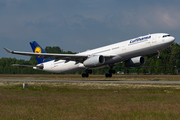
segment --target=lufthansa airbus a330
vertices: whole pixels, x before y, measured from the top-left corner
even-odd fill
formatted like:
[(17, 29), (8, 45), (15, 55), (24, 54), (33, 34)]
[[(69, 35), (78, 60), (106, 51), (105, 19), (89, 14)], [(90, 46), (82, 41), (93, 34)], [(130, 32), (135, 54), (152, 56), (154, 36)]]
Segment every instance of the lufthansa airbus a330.
[[(19, 66), (32, 67), (35, 69), (44, 70), (44, 71), (60, 73), (70, 73), (78, 71), (85, 70), (85, 73), (82, 74), (82, 77), (87, 77), (92, 73), (91, 69), (108, 66), (110, 67), (109, 73), (104, 74), (107, 77), (112, 77), (112, 74), (116, 73), (114, 69), (113, 71), (113, 66), (118, 63), (123, 62), (125, 62), (125, 66), (128, 67), (135, 67), (143, 65), (145, 63), (145, 59), (141, 56), (157, 52), (167, 47), (173, 43), (175, 39), (174, 37), (168, 34), (164, 33), (154, 33), (156, 34), (151, 34), (143, 36), (142, 36), (121, 42), (106, 46), (86, 51), (81, 53), (75, 54), (60, 54), (46, 53), (44, 49), (35, 41), (30, 42), (30, 44), (33, 50), (33, 52), (12, 51), (6, 48), (3, 48), (9, 53), (36, 57), (38, 64), (36, 65), (26, 65), (14, 64), (14, 66)], [(160, 53), (159, 52), (158, 57), (160, 57)]]

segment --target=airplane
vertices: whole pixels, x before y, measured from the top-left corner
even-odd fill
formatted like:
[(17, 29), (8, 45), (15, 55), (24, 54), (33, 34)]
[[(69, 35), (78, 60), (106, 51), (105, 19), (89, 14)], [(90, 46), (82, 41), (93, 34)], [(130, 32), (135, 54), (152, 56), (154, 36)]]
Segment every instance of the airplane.
[(38, 64), (36, 65), (27, 65), (13, 64), (13, 66), (33, 67), (33, 69), (43, 70), (45, 71), (59, 73), (70, 73), (78, 71), (85, 70), (85, 73), (82, 74), (82, 77), (88, 77), (92, 73), (92, 69), (104, 67), (110, 67), (109, 72), (105, 74), (105, 77), (112, 77), (112, 74), (115, 74), (115, 70), (113, 70), (113, 66), (118, 63), (125, 62), (125, 66), (130, 68), (131, 67), (137, 67), (145, 64), (145, 60), (143, 56), (149, 54), (153, 53), (158, 52), (158, 58), (161, 58), (160, 53), (161, 50), (167, 47), (172, 44), (175, 40), (176, 39), (172, 36), (166, 33), (153, 33), (155, 34), (150, 34), (143, 36), (124, 41), (125, 42), (120, 42), (102, 47), (86, 51), (81, 53), (75, 54), (62, 54), (46, 53), (44, 49), (35, 41), (30, 42), (33, 52), (12, 51), (4, 47), (5, 50), (9, 53), (36, 57)]

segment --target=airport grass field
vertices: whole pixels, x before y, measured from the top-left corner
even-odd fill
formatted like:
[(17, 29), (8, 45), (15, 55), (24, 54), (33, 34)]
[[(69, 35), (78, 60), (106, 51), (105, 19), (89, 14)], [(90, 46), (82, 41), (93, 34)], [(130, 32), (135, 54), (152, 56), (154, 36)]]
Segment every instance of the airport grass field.
[(87, 78), (82, 78), (80, 74), (79, 75), (67, 74), (60, 74), (62, 75), (56, 74), (46, 74), (48, 75), (42, 74), (0, 74), (0, 79), (42, 79), (47, 80), (45, 79), (59, 80), (57, 79), (66, 80), (137, 80), (135, 81), (140, 80), (155, 80), (172, 81), (180, 81), (180, 75), (112, 75), (114, 76), (110, 78), (106, 78), (105, 75), (89, 75), (89, 77)]
[[(73, 83), (41, 82), (28, 82), (28, 88), (24, 89), (22, 87), (22, 82), (5, 82), (0, 82), (0, 119), (21, 119), (25, 120), (48, 119), (100, 119), (147, 119), (180, 119), (180, 85), (150, 84), (130, 84), (108, 83)], [(17, 75), (16, 79), (23, 78), (27, 79), (27, 77), (33, 77), (31, 76)], [(42, 79), (45, 77), (39, 75), (35, 75), (36, 79)], [(98, 79), (98, 76), (93, 76), (93, 77)], [(155, 79), (161, 79), (156, 76)], [(9, 75), (7, 78), (14, 76)], [(48, 74), (45, 78), (48, 79)], [(161, 77), (166, 79), (167, 77)]]

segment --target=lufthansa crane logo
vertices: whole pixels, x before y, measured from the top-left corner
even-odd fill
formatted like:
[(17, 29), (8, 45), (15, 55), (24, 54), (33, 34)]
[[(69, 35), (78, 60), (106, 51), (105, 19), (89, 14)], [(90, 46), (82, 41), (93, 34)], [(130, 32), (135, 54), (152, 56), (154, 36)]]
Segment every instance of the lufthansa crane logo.
[(40, 47), (36, 47), (35, 49), (35, 53), (41, 53), (41, 48)]

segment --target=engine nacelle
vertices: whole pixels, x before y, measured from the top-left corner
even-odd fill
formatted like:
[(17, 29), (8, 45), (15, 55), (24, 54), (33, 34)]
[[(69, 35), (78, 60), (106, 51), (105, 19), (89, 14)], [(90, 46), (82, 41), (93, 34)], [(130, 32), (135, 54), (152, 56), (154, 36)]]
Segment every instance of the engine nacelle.
[(128, 67), (137, 67), (145, 64), (145, 60), (144, 57), (140, 56), (139, 57), (135, 57), (130, 59), (126, 61), (125, 62), (125, 66)]
[(84, 66), (87, 67), (92, 67), (99, 66), (105, 63), (105, 58), (101, 55), (95, 55), (97, 56), (92, 56), (88, 58), (88, 59), (83, 62)]
[(42, 64), (37, 67), (42, 70), (43, 68), (44, 70), (44, 65)]
[(44, 69), (44, 65), (42, 64), (39, 65), (35, 67), (33, 67), (33, 69), (37, 69), (42, 70)]

